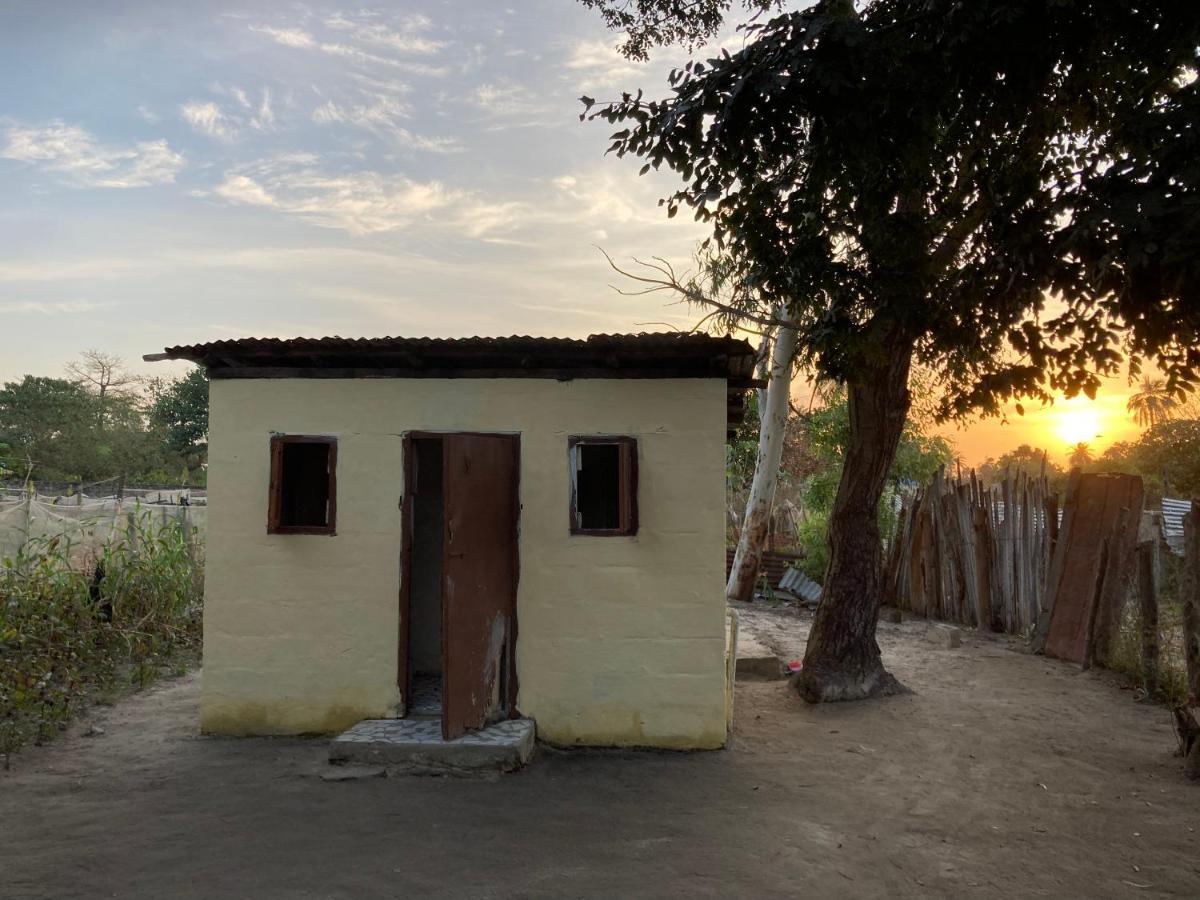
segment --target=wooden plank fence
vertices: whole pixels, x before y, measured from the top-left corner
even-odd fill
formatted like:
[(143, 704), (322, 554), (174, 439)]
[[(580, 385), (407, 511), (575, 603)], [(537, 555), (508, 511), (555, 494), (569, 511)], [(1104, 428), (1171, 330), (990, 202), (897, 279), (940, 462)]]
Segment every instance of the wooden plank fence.
[(969, 477), (952, 479), (940, 471), (929, 485), (904, 502), (887, 557), (885, 577), (891, 604), (920, 616), (1016, 634), (1028, 633), (1036, 624), (1045, 604), (1046, 577), (1058, 531), (1058, 496), (1050, 492), (1045, 477), (1010, 471), (999, 484), (986, 489), (972, 472)]

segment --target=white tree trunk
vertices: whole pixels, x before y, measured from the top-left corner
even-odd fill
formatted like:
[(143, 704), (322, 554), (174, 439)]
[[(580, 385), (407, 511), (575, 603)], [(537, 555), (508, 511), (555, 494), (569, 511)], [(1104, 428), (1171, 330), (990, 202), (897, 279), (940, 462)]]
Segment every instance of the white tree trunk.
[[(796, 329), (780, 324), (775, 338), (765, 402), (760, 409), (760, 439), (755, 471), (745, 511), (742, 530), (731, 569), (726, 591), (728, 600), (745, 601), (751, 599), (756, 577), (760, 567), (777, 484), (789, 407), (792, 369), (796, 346)], [(786, 309), (778, 309), (775, 315), (782, 322), (794, 324), (795, 320)]]

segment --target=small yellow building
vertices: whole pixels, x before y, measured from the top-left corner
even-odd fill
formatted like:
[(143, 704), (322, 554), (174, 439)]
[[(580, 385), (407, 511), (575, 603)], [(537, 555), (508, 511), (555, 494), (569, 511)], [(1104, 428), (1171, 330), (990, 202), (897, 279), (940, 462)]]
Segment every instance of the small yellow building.
[(286, 734), (336, 731), (364, 719), (401, 717), (436, 706), (446, 739), (518, 714), (535, 720), (539, 738), (558, 744), (715, 748), (725, 743), (727, 726), (724, 469), (727, 426), (741, 417), (744, 390), (752, 377), (753, 351), (746, 342), (695, 334), (596, 335), (584, 340), (517, 337), (490, 339), (249, 339), (176, 347), (147, 359), (186, 359), (205, 365), (211, 378), (208, 535), (204, 624), (202, 730), (222, 734)]

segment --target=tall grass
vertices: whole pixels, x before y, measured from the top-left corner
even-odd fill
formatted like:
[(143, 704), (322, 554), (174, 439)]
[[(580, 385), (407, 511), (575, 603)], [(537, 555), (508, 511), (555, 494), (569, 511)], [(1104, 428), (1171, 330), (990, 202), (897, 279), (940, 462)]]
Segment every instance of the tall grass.
[(176, 522), (157, 527), (146, 513), (135, 518), (123, 542), (111, 541), (97, 553), (83, 554), (65, 538), (33, 539), (0, 567), (0, 752), (7, 768), (9, 754), (28, 741), (45, 741), (61, 730), (80, 707), (98, 694), (127, 682), (143, 688), (183, 652), (199, 647), (204, 566), (192, 532)]

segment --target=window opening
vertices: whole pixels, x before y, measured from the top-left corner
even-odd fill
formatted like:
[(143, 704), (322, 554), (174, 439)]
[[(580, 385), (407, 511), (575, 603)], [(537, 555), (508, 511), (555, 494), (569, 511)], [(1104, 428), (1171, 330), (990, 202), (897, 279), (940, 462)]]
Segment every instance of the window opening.
[(569, 445), (572, 483), (571, 527), (574, 534), (627, 535), (636, 533), (637, 525), (636, 502), (636, 439), (628, 437), (609, 438), (572, 438)]
[(335, 438), (286, 435), (274, 435), (271, 444), (271, 488), (268, 533), (292, 533), (335, 534), (336, 491), (335, 487), (336, 443)]

